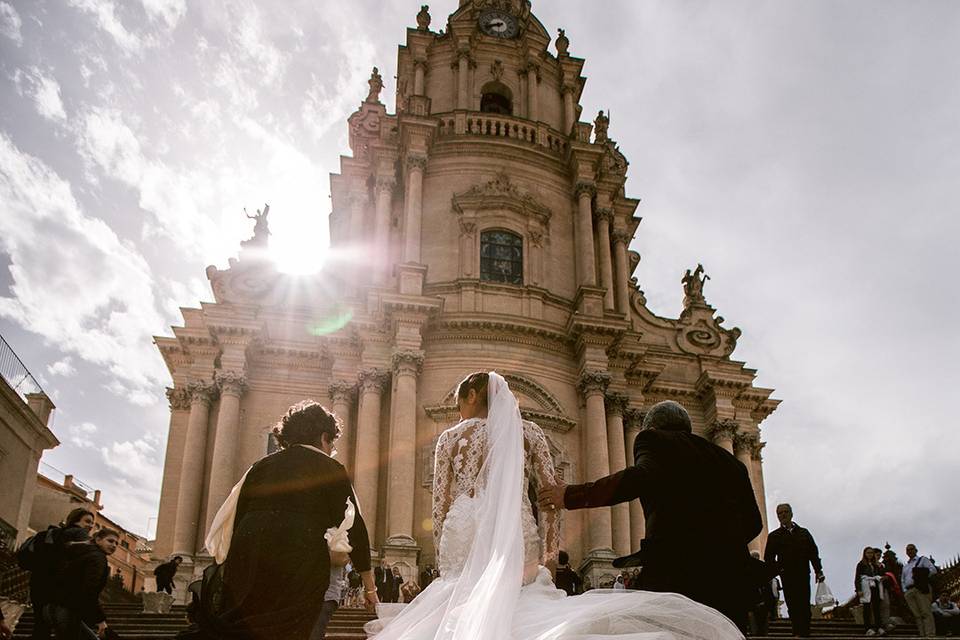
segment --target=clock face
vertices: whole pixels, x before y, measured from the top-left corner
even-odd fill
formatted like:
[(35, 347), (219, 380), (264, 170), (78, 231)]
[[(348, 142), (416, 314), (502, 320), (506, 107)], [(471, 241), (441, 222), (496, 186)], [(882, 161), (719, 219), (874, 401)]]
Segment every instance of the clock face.
[(503, 11), (496, 10), (492, 10), (483, 13), (479, 19), (479, 25), (481, 30), (487, 35), (500, 38), (512, 38), (517, 36), (519, 30), (517, 20), (514, 16)]

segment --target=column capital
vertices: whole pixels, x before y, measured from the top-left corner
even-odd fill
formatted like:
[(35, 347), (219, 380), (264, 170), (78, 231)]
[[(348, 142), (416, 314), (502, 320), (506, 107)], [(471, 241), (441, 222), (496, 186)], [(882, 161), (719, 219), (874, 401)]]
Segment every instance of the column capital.
[(742, 433), (737, 433), (733, 440), (735, 453), (739, 454), (743, 453), (748, 455), (753, 456), (754, 448), (759, 446), (759, 438), (756, 434)]
[(589, 371), (583, 373), (580, 377), (578, 383), (578, 389), (585, 397), (596, 394), (604, 394), (610, 382), (610, 374), (603, 371)]
[(751, 449), (751, 459), (757, 461), (762, 462), (762, 450), (766, 447), (766, 442), (760, 441), (758, 436), (757, 441), (752, 444)]
[(587, 195), (592, 198), (597, 192), (595, 183), (587, 181), (580, 181), (575, 184), (574, 190), (575, 194), (578, 198)]
[(209, 407), (219, 394), (219, 389), (215, 384), (202, 381), (196, 381), (191, 383), (186, 387), (191, 399), (191, 404), (203, 404)]
[(545, 235), (543, 231), (537, 230), (528, 232), (528, 237), (531, 245), (538, 248), (543, 246)]
[(466, 236), (473, 236), (477, 229), (477, 225), (476, 221), (472, 220), (465, 220), (461, 219), (459, 222), (459, 226), (461, 235)]
[(636, 408), (628, 408), (623, 411), (623, 418), (625, 431), (637, 431), (641, 430), (645, 412)]
[(220, 370), (215, 373), (216, 382), (219, 386), (222, 395), (231, 395), (239, 397), (243, 394), (247, 386), (245, 375), (241, 372), (226, 370), (228, 371)]
[(401, 350), (393, 351), (392, 358), (392, 367), (395, 375), (411, 375), (415, 377), (421, 373), (424, 360), (424, 355), (422, 351)]
[(528, 60), (520, 69), (520, 73), (524, 75), (534, 74), (535, 78), (539, 81), (541, 80), (541, 65), (539, 61), (535, 60)]
[(411, 171), (416, 170), (425, 171), (427, 164), (427, 156), (423, 154), (410, 152), (405, 156), (405, 164), (407, 171)]
[(413, 60), (413, 65), (415, 70), (422, 69), (425, 73), (427, 70), (427, 59), (417, 58)]
[(166, 388), (166, 396), (168, 400), (171, 411), (180, 410), (189, 410), (191, 405), (191, 393), (187, 387), (176, 387)]
[(350, 402), (356, 389), (357, 385), (346, 380), (333, 380), (329, 386), (329, 394), (333, 403), (342, 402)]
[(606, 393), (605, 400), (606, 411), (608, 415), (615, 415), (624, 416), (629, 404), (629, 399), (627, 395), (615, 392)]
[(724, 439), (734, 440), (740, 427), (736, 421), (728, 419), (724, 419), (715, 422), (708, 427), (705, 431), (708, 438), (714, 443)]
[(360, 390), (364, 393), (374, 391), (381, 392), (388, 379), (388, 374), (382, 370), (373, 368), (362, 370), (358, 375), (358, 383)]
[(626, 247), (628, 247), (633, 238), (632, 239), (632, 234), (625, 230), (614, 230), (611, 235), (614, 243), (618, 243), (622, 244)]
[(568, 83), (564, 83), (561, 87), (560, 92), (561, 90), (561, 95), (574, 94), (577, 89), (573, 85)]
[(614, 213), (613, 209), (605, 207), (596, 207), (593, 213), (595, 218), (599, 221), (605, 221), (609, 223), (612, 223), (614, 219)]
[(379, 195), (385, 193), (392, 194), (396, 187), (397, 183), (396, 177), (388, 174), (375, 176), (375, 192)]

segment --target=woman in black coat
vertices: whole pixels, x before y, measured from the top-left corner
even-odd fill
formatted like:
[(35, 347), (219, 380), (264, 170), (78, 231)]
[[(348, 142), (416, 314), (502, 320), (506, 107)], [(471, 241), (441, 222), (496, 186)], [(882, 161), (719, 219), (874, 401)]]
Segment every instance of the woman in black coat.
[[(855, 571), (855, 588), (863, 607), (863, 623), (867, 635), (883, 634), (880, 617), (881, 602), (879, 581), (869, 580), (864, 582), (864, 577), (871, 578), (877, 578), (882, 576), (874, 557), (874, 551), (872, 547), (866, 547)], [(862, 602), (867, 598), (870, 602)]]
[[(281, 450), (258, 461), (249, 470), (240, 489), (229, 549), (222, 565), (214, 565), (204, 578), (199, 617), (200, 637), (227, 640), (296, 640), (309, 638), (322, 607), (330, 576), (330, 553), (324, 535), (329, 528), (341, 525), (348, 497), (356, 506), (356, 499), (344, 467), (332, 458), (333, 443), (340, 433), (339, 421), (319, 404), (309, 401), (293, 406), (274, 431)], [(364, 579), (367, 602), (371, 606), (377, 602), (371, 569), (368, 534), (358, 508), (353, 526), (348, 530), (352, 563)]]

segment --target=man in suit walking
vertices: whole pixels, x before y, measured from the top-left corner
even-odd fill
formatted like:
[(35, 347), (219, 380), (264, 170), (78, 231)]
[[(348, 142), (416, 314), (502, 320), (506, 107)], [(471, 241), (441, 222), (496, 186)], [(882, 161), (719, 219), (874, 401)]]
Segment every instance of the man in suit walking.
[(776, 511), (781, 526), (769, 534), (763, 560), (781, 577), (782, 587), (794, 637), (809, 637), (811, 614), (810, 566), (813, 566), (817, 582), (822, 582), (824, 578), (817, 545), (809, 531), (793, 522), (792, 507), (788, 504), (779, 504)]
[(603, 507), (639, 499), (645, 513), (646, 535), (639, 551), (613, 562), (616, 567), (643, 566), (639, 579), (639, 589), (663, 592), (676, 592), (721, 611), (745, 631), (754, 588), (749, 578), (751, 558), (746, 545), (762, 531), (761, 517), (746, 467), (727, 451), (692, 433), (690, 416), (679, 403), (669, 401), (656, 404), (648, 412), (634, 444), (634, 466), (591, 483), (567, 486), (562, 484), (541, 488), (539, 498), (541, 506), (572, 509)]

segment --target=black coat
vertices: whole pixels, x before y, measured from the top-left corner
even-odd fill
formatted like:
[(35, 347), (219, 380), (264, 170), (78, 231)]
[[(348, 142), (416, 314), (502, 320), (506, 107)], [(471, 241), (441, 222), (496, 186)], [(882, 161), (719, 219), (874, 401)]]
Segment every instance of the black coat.
[(65, 567), (57, 578), (57, 583), (53, 591), (51, 601), (65, 607), (73, 612), (89, 626), (94, 627), (106, 619), (99, 602), (100, 594), (107, 583), (109, 572), (106, 555), (93, 542), (69, 543), (65, 550), (66, 558)]
[[(340, 463), (321, 453), (304, 447), (295, 446), (271, 455), (255, 463), (249, 472), (240, 493), (231, 546), (224, 564), (205, 575), (200, 616), (203, 637), (236, 640), (266, 640), (307, 638), (318, 616), (329, 584), (330, 566), (329, 551), (324, 535), (328, 528), (338, 526), (343, 519), (347, 497), (357, 504), (345, 469)], [(349, 533), (352, 564), (361, 573), (370, 569), (370, 550), (367, 530), (359, 512)]]
[(792, 531), (781, 526), (769, 534), (766, 545), (764, 556), (764, 561), (769, 565), (775, 568), (776, 573), (788, 581), (795, 579), (809, 581), (810, 569), (811, 564), (816, 573), (822, 573), (822, 565), (817, 546), (812, 536), (807, 529), (794, 524)]
[(175, 560), (170, 561), (159, 565), (154, 569), (154, 575), (156, 576), (157, 588), (162, 588), (167, 585), (172, 585), (179, 566)]
[(690, 432), (643, 430), (634, 442), (634, 466), (594, 482), (567, 487), (564, 506), (569, 509), (609, 506), (637, 499), (641, 500), (646, 522), (646, 536), (639, 551), (617, 562), (617, 566), (641, 566), (640, 587), (647, 590), (679, 592), (731, 615), (751, 599), (751, 586), (746, 578), (750, 559), (747, 544), (762, 531), (762, 520), (746, 467), (726, 450)]
[(52, 548), (44, 550), (45, 554), (40, 565), (30, 572), (30, 598), (35, 607), (40, 607), (44, 604), (51, 601), (61, 575), (66, 565), (67, 557), (66, 549), (70, 543), (90, 541), (89, 533), (85, 529), (75, 526), (68, 527), (52, 527), (53, 538), (54, 542)]

